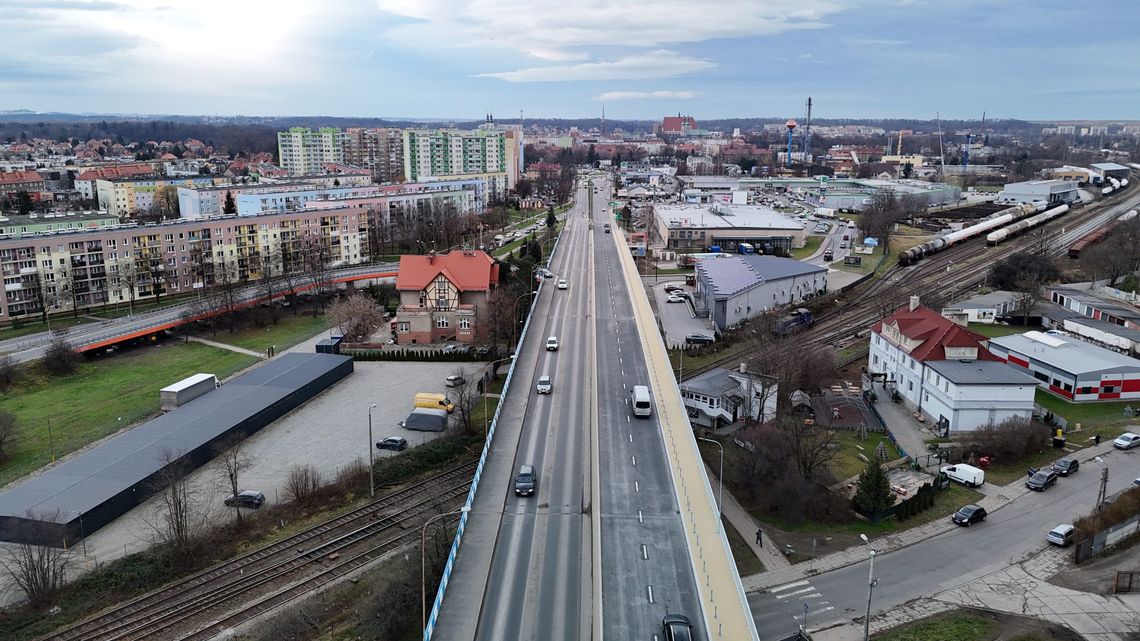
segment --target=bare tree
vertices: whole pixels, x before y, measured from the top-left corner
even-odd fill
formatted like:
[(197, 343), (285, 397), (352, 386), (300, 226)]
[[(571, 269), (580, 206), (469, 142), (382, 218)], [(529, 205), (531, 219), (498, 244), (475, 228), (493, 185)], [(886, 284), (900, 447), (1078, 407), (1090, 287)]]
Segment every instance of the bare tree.
[(140, 283), (148, 286), (157, 306), (160, 301), (165, 283), (165, 267), (160, 256), (152, 253), (148, 249), (136, 256), (136, 270)]
[(323, 312), (330, 283), (328, 276), (330, 261), (329, 251), (322, 237), (318, 234), (305, 238), (303, 246), (305, 275), (312, 292), (317, 296), (318, 306), (314, 308), (314, 317), (318, 316), (318, 309)]
[(242, 284), (239, 278), (237, 266), (231, 261), (222, 261), (214, 265), (215, 287), (214, 307), (227, 322), (231, 333), (235, 330), (235, 314), (237, 310), (239, 290)]
[[(0, 567), (9, 575), (15, 588), (21, 591), (32, 606), (39, 607), (49, 603), (63, 586), (72, 561), (71, 547), (60, 548), (22, 543), (7, 546), (0, 556)], [(41, 522), (59, 522), (60, 516), (58, 512), (46, 514), (28, 512), (25, 519), (14, 526), (22, 530), (21, 540), (44, 539)]]
[(195, 492), (188, 482), (189, 467), (182, 457), (170, 450), (164, 450), (161, 455), (163, 466), (153, 482), (154, 489), (159, 492), (159, 503), (154, 512), (146, 521), (154, 534), (155, 542), (169, 546), (172, 550), (184, 553), (189, 550), (196, 539), (205, 529), (207, 514)]
[(16, 415), (6, 410), (0, 410), (0, 463), (8, 458), (7, 446), (9, 441), (17, 435), (18, 420)]
[(7, 354), (2, 354), (0, 357), (0, 391), (4, 391), (15, 383), (19, 373), (18, 364), (12, 356)]
[(69, 261), (65, 260), (59, 267), (56, 273), (56, 280), (57, 290), (61, 299), (68, 300), (73, 314), (73, 318), (78, 316), (77, 291), (77, 287), (76, 276), (73, 268)]
[(303, 506), (309, 506), (317, 496), (322, 484), (322, 479), (319, 470), (311, 464), (294, 466), (289, 472), (284, 489), (287, 497), (294, 502)]
[(355, 293), (334, 304), (330, 310), (333, 325), (341, 329), (346, 342), (365, 342), (383, 322), (383, 314), (378, 305), (370, 298), (359, 293)]
[(118, 282), (122, 290), (125, 290), (128, 298), (129, 306), (129, 312), (133, 314), (133, 307), (137, 297), (137, 290), (140, 278), (138, 267), (134, 258), (128, 255), (118, 261), (115, 266), (118, 274)]
[(778, 420), (776, 425), (783, 436), (784, 450), (795, 469), (804, 480), (815, 483), (825, 482), (830, 474), (830, 464), (835, 458), (838, 451), (836, 433), (818, 426), (806, 426), (796, 417), (785, 417)]
[(458, 369), (454, 372), (464, 380), (462, 384), (452, 387), (451, 400), (455, 406), (453, 412), (452, 419), (464, 433), (473, 433), (476, 429), (474, 422), (474, 412), (477, 406), (480, 396), (477, 390), (477, 381), (468, 379), (467, 372), (462, 369)]
[(67, 339), (67, 329), (57, 329), (52, 332), (51, 341), (46, 349), (42, 358), (43, 366), (51, 373), (57, 375), (69, 374), (75, 370), (78, 359), (78, 355), (74, 347)]
[[(236, 498), (240, 492), (239, 483), (241, 474), (248, 469), (251, 464), (250, 460), (243, 450), (244, 441), (241, 435), (235, 434), (219, 442), (215, 447), (215, 451), (222, 463), (221, 473), (231, 492), (232, 496)], [(242, 524), (241, 509), (235, 500), (234, 507), (237, 523)]]

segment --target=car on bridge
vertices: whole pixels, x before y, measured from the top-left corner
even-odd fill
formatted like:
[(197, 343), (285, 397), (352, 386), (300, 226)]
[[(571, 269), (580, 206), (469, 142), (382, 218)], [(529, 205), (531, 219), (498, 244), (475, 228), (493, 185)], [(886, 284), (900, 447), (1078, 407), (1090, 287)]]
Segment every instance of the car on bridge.
[(557, 288), (560, 290), (564, 290), (568, 289), (568, 283), (566, 279), (560, 279), (557, 283)]
[(538, 394), (550, 394), (552, 390), (552, 383), (550, 375), (542, 375), (538, 380), (536, 386), (536, 390)]
[(559, 342), (557, 336), (551, 336), (547, 339), (546, 346), (546, 351), (557, 351), (559, 347)]
[(662, 623), (663, 629), (663, 634), (665, 641), (693, 641), (692, 625), (686, 616), (679, 614), (666, 614), (663, 619)]
[(529, 496), (534, 494), (537, 488), (537, 473), (533, 465), (527, 464), (522, 464), (515, 479), (514, 490), (517, 496)]

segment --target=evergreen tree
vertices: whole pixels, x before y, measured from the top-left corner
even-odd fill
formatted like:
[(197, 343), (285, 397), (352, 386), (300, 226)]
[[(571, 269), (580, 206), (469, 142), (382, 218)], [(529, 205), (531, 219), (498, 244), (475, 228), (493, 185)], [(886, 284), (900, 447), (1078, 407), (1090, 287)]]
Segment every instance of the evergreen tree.
[(870, 515), (874, 516), (880, 514), (894, 503), (896, 498), (890, 487), (889, 480), (884, 470), (879, 462), (872, 459), (860, 475), (854, 500), (861, 510)]
[(236, 203), (232, 192), (227, 191), (223, 205), (222, 213), (226, 215), (237, 215), (237, 210)]

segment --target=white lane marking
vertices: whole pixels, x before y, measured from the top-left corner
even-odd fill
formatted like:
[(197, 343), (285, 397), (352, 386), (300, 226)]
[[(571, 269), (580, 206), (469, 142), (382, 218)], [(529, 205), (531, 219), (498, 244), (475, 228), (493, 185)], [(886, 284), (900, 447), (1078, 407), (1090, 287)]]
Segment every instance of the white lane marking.
[(629, 436), (629, 442), (632, 443), (633, 441), (632, 437), (632, 433), (631, 433), (627, 436)]
[(643, 524), (644, 522), (643, 518), (643, 514), (641, 510), (638, 510), (638, 515), (639, 523)]
[(641, 546), (643, 560), (648, 560), (647, 546), (643, 543)]
[(648, 599), (651, 604), (655, 602), (654, 599), (653, 595), (652, 586), (648, 584), (647, 588), (648, 594)]
[(631, 458), (633, 466), (636, 466), (637, 464), (636, 460), (636, 456), (631, 455)]
[(828, 607), (822, 608), (815, 610), (811, 611), (812, 613), (817, 614), (831, 610), (835, 609), (832, 605)]
[(627, 424), (631, 422), (630, 419), (630, 418), (627, 414)]
[(639, 485), (638, 481), (635, 481), (635, 492), (639, 492)]
[(805, 580), (798, 581), (773, 588), (767, 590), (771, 593), (775, 593), (780, 592), (787, 589), (804, 585), (808, 585), (809, 581)]

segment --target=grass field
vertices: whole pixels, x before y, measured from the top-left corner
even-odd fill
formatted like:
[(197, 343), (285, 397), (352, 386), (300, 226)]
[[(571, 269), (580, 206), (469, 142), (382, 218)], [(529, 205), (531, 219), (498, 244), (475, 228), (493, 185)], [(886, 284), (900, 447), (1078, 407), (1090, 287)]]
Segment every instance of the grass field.
[(21, 477), (52, 461), (52, 445), (57, 458), (159, 412), (158, 389), (198, 372), (213, 373), (222, 379), (256, 362), (256, 358), (196, 343), (167, 343), (81, 364), (74, 374), (59, 378), (48, 377), (36, 369), (22, 376), (19, 383), (0, 398), (0, 408), (14, 413), (19, 421), (18, 434), (11, 445), (10, 458), (0, 466), (0, 486)]
[(1038, 388), (1036, 392), (1035, 402), (1057, 415), (1063, 417), (1071, 423), (1080, 422), (1085, 427), (1096, 427), (1102, 425), (1121, 424), (1133, 421), (1140, 423), (1140, 418), (1133, 419), (1125, 415), (1125, 408), (1130, 407), (1134, 410), (1140, 410), (1140, 403), (1123, 401), (1119, 402), (1070, 403)]
[(220, 329), (216, 335), (204, 335), (203, 338), (255, 351), (264, 354), (269, 346), (275, 345), (279, 353), (329, 328), (329, 319), (324, 313), (314, 318), (311, 313), (294, 314), (286, 313), (280, 317), (278, 323), (264, 328), (250, 328), (236, 331), (232, 334)]
[(823, 236), (809, 235), (806, 239), (804, 248), (793, 249), (791, 253), (791, 257), (797, 260), (801, 260), (805, 259), (818, 250), (823, 240)]
[(1024, 333), (1030, 329), (1023, 326), (1013, 326), (993, 324), (972, 323), (968, 325), (968, 329), (984, 336), (992, 338)]
[[(41, 332), (49, 331), (48, 325), (37, 321), (33, 322), (29, 322), (18, 327), (13, 327), (9, 326), (0, 328), (0, 340), (8, 340)], [(77, 325), (94, 323), (99, 322), (89, 319), (81, 318), (74, 318), (70, 316), (64, 317), (52, 317), (51, 324), (51, 329), (69, 328)]]
[(866, 463), (857, 457), (861, 453), (868, 458), (873, 458), (880, 442), (884, 442), (888, 453), (888, 461), (900, 458), (898, 451), (884, 433), (868, 432), (867, 440), (861, 441), (855, 431), (843, 431), (836, 434), (839, 447), (836, 457), (832, 463), (832, 470), (836, 478), (840, 480), (847, 479), (859, 474), (866, 467)]
[(875, 641), (987, 641), (992, 638), (998, 626), (996, 622), (974, 614), (958, 612), (913, 623), (907, 624), (874, 636)]
[(765, 568), (762, 563), (748, 545), (741, 535), (731, 523), (722, 518), (722, 523), (726, 533), (739, 575), (743, 577), (764, 572)]

